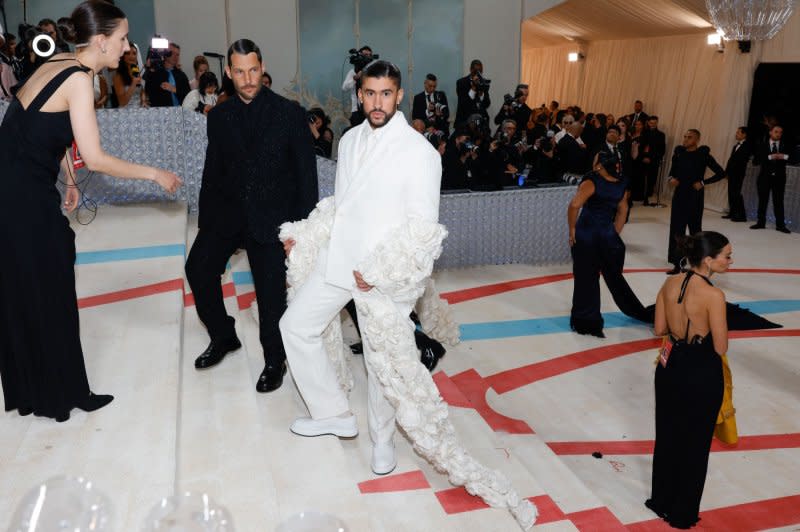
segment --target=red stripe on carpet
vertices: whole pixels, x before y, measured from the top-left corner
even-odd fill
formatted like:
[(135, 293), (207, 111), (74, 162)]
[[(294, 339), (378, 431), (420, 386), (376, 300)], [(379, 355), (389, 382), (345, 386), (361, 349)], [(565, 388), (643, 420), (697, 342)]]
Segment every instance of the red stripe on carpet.
[(662, 341), (658, 338), (651, 338), (595, 348), (508, 370), (486, 377), (485, 380), (499, 395), (541, 380), (634, 353), (640, 352), (647, 349), (655, 349)]
[(472, 404), (453, 381), (442, 371), (439, 371), (432, 376), (433, 380), (437, 387), (441, 396), (444, 400), (450, 406), (466, 408), (473, 408)]
[(530, 501), (537, 507), (538, 514), (536, 522), (537, 525), (545, 524), (551, 522), (560, 521), (567, 518), (561, 509), (557, 505), (549, 495), (544, 495), (526, 498)]
[(496, 431), (512, 434), (535, 434), (532, 428), (524, 421), (510, 418), (495, 411), (487, 402), (486, 395), (489, 385), (473, 368), (451, 377), (452, 381), (491, 428)]
[[(589, 455), (596, 451), (600, 452), (606, 455), (645, 455), (652, 454), (655, 442), (651, 440), (632, 440), (630, 441), (583, 441), (561, 442), (548, 442), (547, 444), (555, 454), (562, 456), (571, 455)], [(739, 440), (736, 445), (727, 445), (716, 439), (712, 440), (711, 452), (737, 452), (800, 448), (800, 433), (791, 433), (787, 434), (740, 436)]]
[(78, 309), (94, 307), (122, 301), (134, 299), (177, 290), (183, 290), (183, 279), (174, 279), (168, 281), (112, 292), (87, 297), (78, 299)]
[[(235, 286), (233, 282), (230, 282), (222, 285), (223, 297), (224, 298), (232, 297), (236, 295), (235, 290)], [(186, 307), (193, 306), (195, 303), (194, 297), (192, 293), (186, 293), (184, 296), (184, 306)]]
[(252, 302), (256, 299), (256, 295), (255, 290), (251, 292), (245, 293), (237, 296), (237, 301), (239, 309), (242, 310), (249, 308), (252, 304)]
[(566, 518), (570, 520), (578, 530), (590, 532), (605, 532), (626, 531), (626, 528), (612, 512), (607, 507), (599, 507), (597, 508), (567, 514)]
[[(700, 513), (701, 520), (693, 530), (720, 530), (753, 531), (784, 527), (800, 523), (800, 494), (785, 497), (765, 500), (708, 510)], [(673, 530), (663, 521), (658, 519), (628, 524), (627, 529), (634, 532), (646, 532), (658, 530)]]
[[(649, 349), (656, 349), (661, 342), (660, 338), (652, 338), (627, 342), (595, 348), (512, 369), (483, 378), (499, 395), (541, 380), (610, 360)], [(728, 334), (730, 339), (764, 338), (775, 337), (793, 337), (800, 336), (800, 329), (771, 329), (767, 330), (743, 331), (732, 331)], [(652, 356), (655, 360), (655, 350)]]
[(362, 482), (357, 485), (362, 494), (375, 493), (384, 493), (424, 489), (428, 489), (431, 487), (424, 475), (422, 471), (418, 470), (405, 473), (387, 476)]
[(471, 495), (462, 487), (457, 487), (453, 488), (434, 492), (441, 506), (447, 514), (454, 514), (467, 512), (481, 509), (490, 508), (480, 497)]
[[(572, 273), (562, 273), (510, 281), (453, 291), (441, 294), (441, 296), (451, 304), (459, 303), (471, 300), (503, 293), (529, 287), (568, 280), (573, 277)], [(731, 273), (755, 273), (799, 275), (800, 269), (766, 269), (744, 268), (735, 268), (727, 271)], [(625, 274), (640, 273), (653, 273), (666, 272), (667, 268), (631, 268), (623, 270)]]

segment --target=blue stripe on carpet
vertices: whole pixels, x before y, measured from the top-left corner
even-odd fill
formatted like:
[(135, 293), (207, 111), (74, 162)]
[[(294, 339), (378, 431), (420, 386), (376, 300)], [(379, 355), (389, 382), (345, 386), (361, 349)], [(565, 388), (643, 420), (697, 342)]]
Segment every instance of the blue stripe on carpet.
[[(569, 316), (556, 316), (544, 318), (491, 322), (462, 324), (460, 328), (462, 341), (499, 339), (504, 338), (539, 335), (569, 332)], [(800, 300), (766, 300), (739, 303), (742, 307), (762, 315), (796, 311), (800, 310)], [(628, 317), (619, 312), (603, 313), (605, 329), (635, 326), (650, 327), (648, 325)]]
[(185, 253), (185, 244), (169, 244), (171, 245), (148, 246), (142, 247), (80, 252), (76, 254), (76, 265), (94, 264), (101, 263), (169, 257), (173, 257), (177, 256), (184, 257)]
[(239, 285), (244, 285), (253, 284), (253, 279), (251, 271), (240, 271), (238, 272), (233, 272), (232, 276), (234, 284), (238, 286)]

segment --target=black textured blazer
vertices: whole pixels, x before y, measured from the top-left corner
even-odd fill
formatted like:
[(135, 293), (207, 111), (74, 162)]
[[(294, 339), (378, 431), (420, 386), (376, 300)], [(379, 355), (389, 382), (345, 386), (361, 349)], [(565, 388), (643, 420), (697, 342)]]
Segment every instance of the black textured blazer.
[(284, 222), (300, 220), (308, 216), (318, 200), (318, 187), (315, 155), (313, 141), (303, 108), (263, 87), (251, 104), (245, 104), (238, 96), (234, 96), (212, 109), (207, 115), (208, 143), (199, 201), (199, 228), (214, 231), (225, 236), (232, 236), (245, 229), (258, 241), (264, 243), (278, 240), (278, 226)]

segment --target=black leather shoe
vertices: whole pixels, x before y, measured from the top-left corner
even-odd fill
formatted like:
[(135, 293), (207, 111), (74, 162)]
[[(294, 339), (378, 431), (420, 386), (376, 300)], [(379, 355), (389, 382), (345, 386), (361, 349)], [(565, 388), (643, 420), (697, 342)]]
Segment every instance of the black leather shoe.
[(746, 218), (742, 217), (732, 217), (729, 219), (733, 222), (746, 222), (747, 220)]
[(195, 369), (206, 369), (214, 366), (221, 362), (227, 353), (237, 350), (241, 347), (241, 343), (238, 338), (234, 336), (233, 338), (225, 341), (216, 341), (212, 340), (206, 349), (195, 361)]
[(267, 393), (278, 389), (282, 384), (283, 378), (287, 371), (286, 363), (283, 362), (275, 366), (266, 365), (259, 378), (256, 385), (256, 390), (260, 393)]
[(665, 273), (668, 275), (673, 275), (681, 273), (681, 271), (680, 267), (676, 265), (670, 270)]
[(721, 217), (723, 219), (731, 219), (731, 215), (730, 214), (726, 214)]
[(363, 343), (361, 342), (357, 342), (355, 343), (350, 345), (350, 349), (353, 355), (363, 355)]
[(788, 234), (792, 233), (791, 232), (788, 228), (784, 227), (776, 227), (776, 230), (783, 233)]
[(765, 227), (765, 225), (760, 223), (757, 223), (751, 226), (750, 225), (750, 229), (764, 229)]
[(446, 350), (441, 343), (429, 337), (420, 331), (415, 329), (415, 341), (417, 346), (420, 351), (420, 359), (422, 363), (428, 370), (432, 372), (438, 363), (439, 359), (443, 357), (446, 352)]

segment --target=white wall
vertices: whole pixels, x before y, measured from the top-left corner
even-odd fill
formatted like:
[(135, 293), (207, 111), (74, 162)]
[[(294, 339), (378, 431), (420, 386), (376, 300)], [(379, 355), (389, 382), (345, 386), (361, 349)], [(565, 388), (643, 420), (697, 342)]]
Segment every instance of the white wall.
[(523, 9), (523, 0), (501, 0), (493, 2), (484, 0), (464, 0), (464, 61), (463, 76), (468, 72), (471, 60), (480, 58), (484, 67), (484, 75), (492, 80), (490, 118), (494, 117), (502, 104), (504, 93), (512, 93), (520, 80), (521, 25)]

